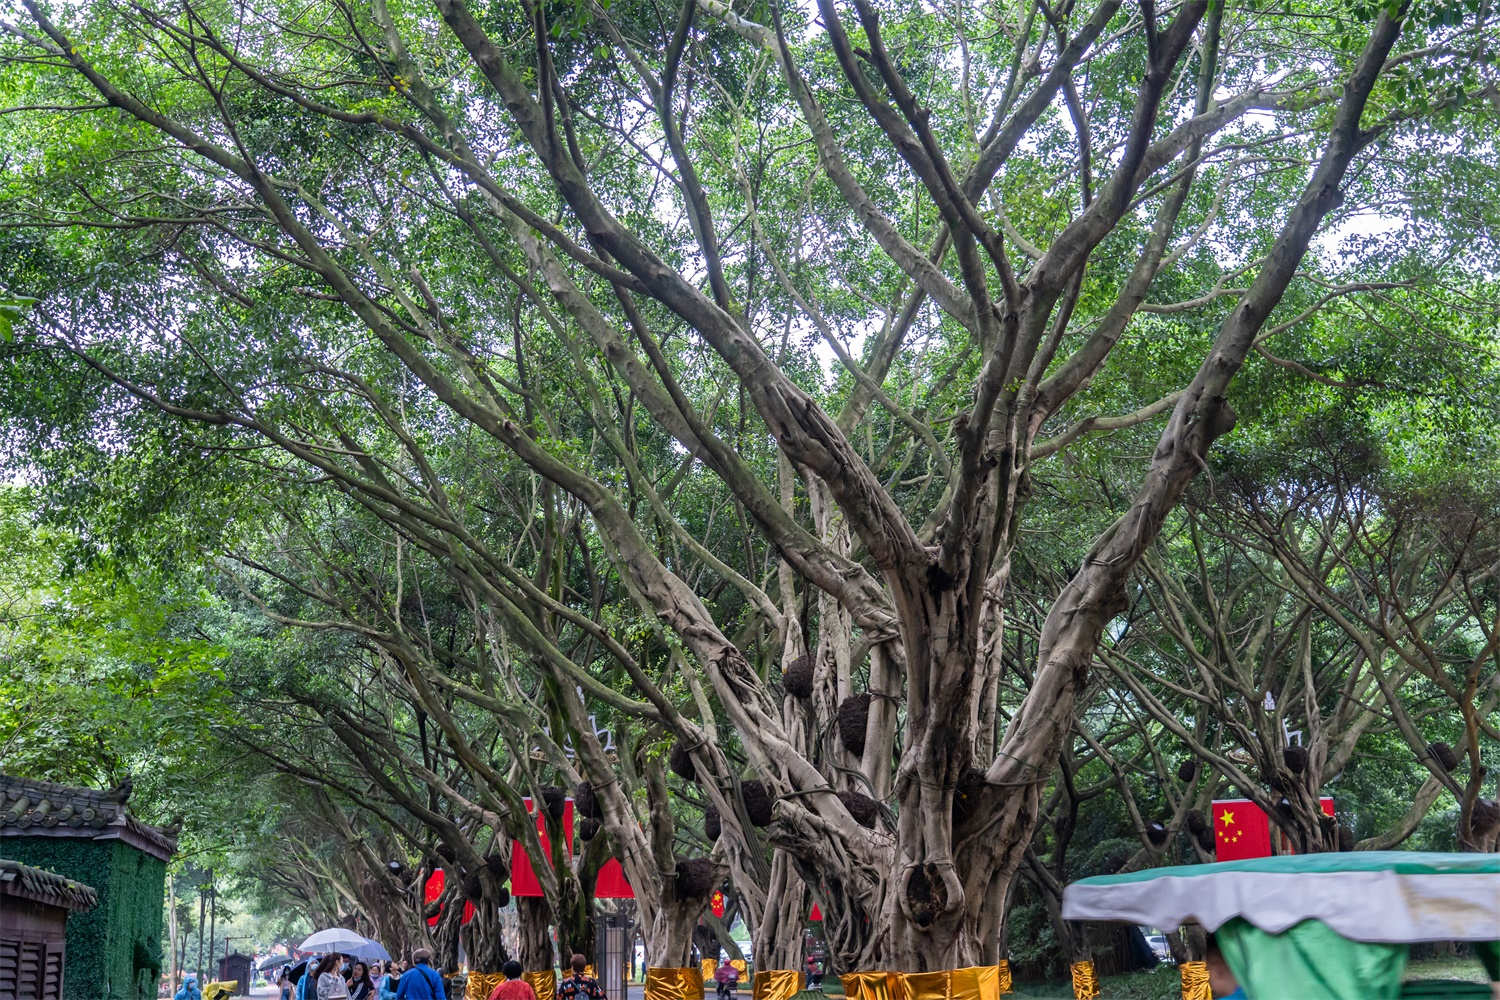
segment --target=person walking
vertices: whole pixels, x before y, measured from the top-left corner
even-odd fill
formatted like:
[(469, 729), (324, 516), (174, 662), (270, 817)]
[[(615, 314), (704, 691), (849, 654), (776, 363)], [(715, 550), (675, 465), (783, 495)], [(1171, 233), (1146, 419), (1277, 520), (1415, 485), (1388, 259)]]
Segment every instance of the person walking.
[(596, 979), (585, 974), (588, 962), (581, 953), (574, 953), (570, 959), (571, 975), (564, 979), (557, 989), (557, 1000), (606, 1000), (605, 991)]
[(412, 956), (412, 967), (401, 975), (396, 995), (398, 1000), (444, 1000), (445, 990), (441, 976), (430, 966), (431, 954), (427, 949), (417, 949)]
[(290, 978), (290, 965), (284, 964), (280, 969), (276, 978), (275, 984), (278, 990), (279, 1000), (291, 1000), (293, 985)]
[(489, 995), (488, 1000), (538, 1000), (532, 985), (522, 979), (523, 968), (520, 962), (511, 960), (503, 964), (501, 971), (506, 980), (497, 985)]
[(379, 1000), (396, 1000), (398, 983), (401, 977), (402, 971), (401, 963), (395, 959), (385, 963), (384, 971), (377, 981), (378, 994)]
[(808, 985), (810, 989), (821, 989), (823, 977), (823, 969), (820, 958), (810, 954), (806, 960)]
[(357, 961), (352, 964), (350, 977), (347, 983), (349, 1000), (376, 1000), (376, 987), (366, 964), (361, 961)]
[(174, 996), (174, 1000), (203, 1000), (194, 975), (189, 974), (185, 976), (181, 985)]
[(319, 963), (316, 958), (310, 957), (303, 964), (303, 973), (297, 981), (295, 1000), (316, 1000), (316, 969)]
[(734, 967), (726, 957), (716, 970), (714, 974), (719, 1000), (730, 1000), (737, 985), (739, 977), (739, 970)]
[(342, 964), (338, 955), (331, 954), (324, 957), (317, 965), (315, 993), (316, 1000), (349, 1000), (349, 990), (340, 970)]

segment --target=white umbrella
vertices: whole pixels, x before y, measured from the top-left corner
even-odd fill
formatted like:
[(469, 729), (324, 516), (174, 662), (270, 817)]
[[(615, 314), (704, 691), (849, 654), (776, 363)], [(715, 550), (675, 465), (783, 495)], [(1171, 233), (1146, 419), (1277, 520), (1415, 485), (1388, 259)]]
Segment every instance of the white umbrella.
[(325, 953), (351, 954), (361, 946), (367, 946), (373, 943), (367, 938), (349, 929), (336, 927), (317, 931), (304, 940), (298, 950)]

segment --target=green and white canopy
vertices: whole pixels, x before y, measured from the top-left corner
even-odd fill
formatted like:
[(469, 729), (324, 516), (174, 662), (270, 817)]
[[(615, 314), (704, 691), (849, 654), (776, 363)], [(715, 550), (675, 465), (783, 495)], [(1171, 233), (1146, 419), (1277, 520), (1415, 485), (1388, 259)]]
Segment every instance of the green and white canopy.
[(1267, 933), (1276, 935), (1306, 920), (1320, 921), (1346, 940), (1366, 942), (1403, 943), (1422, 941), (1500, 941), (1500, 854), (1445, 854), (1410, 852), (1351, 852), (1272, 857), (1221, 863), (1160, 868), (1080, 880), (1064, 889), (1062, 912), (1064, 919), (1121, 921), (1169, 929), (1194, 921), (1213, 932), (1237, 917)]

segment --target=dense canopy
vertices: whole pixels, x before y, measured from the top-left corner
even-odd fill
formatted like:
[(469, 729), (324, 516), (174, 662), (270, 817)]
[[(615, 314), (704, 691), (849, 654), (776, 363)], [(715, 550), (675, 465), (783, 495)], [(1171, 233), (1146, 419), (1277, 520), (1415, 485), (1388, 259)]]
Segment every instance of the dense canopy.
[[(551, 967), (550, 947), (592, 949), (599, 866), (621, 859), (651, 964), (671, 966), (742, 918), (761, 968), (801, 968), (812, 904), (835, 967), (931, 969), (1076, 957), (1095, 946), (1060, 917), (1060, 886), (1071, 877), (1211, 858), (1201, 812), (1217, 794), (1254, 798), (1301, 852), (1409, 844), (1494, 849), (1500, 815), (1483, 782), (1496, 757), (1500, 612), (1495, 525), (1497, 13), (1473, 2), (884, 3), (316, 0), (20, 0), (0, 40), (0, 399), (8, 470), (5, 648), (16, 696), (0, 714), (0, 766), (76, 779), (142, 769), (164, 814), (240, 809), (243, 833), (210, 848), (257, 871), (265, 904), (360, 921), (389, 941)], [(555, 802), (566, 790), (588, 829), (571, 863), (554, 835), (538, 898), (509, 899), (506, 841), (543, 852), (524, 800)], [(429, 931), (419, 885), (435, 866), (450, 869), (443, 900), (476, 902), (472, 925), (450, 904)], [(252, 806), (209, 788), (226, 772), (258, 787)], [(720, 920), (705, 908), (723, 886), (735, 910)], [(308, 868), (267, 862), (290, 842)]]

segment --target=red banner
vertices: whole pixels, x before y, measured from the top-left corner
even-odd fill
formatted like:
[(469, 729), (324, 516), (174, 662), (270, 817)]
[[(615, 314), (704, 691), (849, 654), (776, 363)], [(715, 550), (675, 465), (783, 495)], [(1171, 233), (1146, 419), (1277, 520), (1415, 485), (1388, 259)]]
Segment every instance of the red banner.
[[(443, 869), (439, 868), (434, 870), (425, 882), (423, 895), (424, 905), (432, 903), (439, 898), (443, 890), (445, 882), (445, 874)], [(435, 927), (439, 920), (440, 908), (439, 913), (427, 919), (428, 927)]]
[[(535, 871), (522, 842), (518, 840), (513, 842), (511, 873), (511, 893), (513, 897), (541, 897), (543, 893)], [(545, 856), (550, 858), (551, 850), (545, 815), (535, 811), (531, 798), (523, 799), (529, 813), (536, 813), (535, 820), (542, 850)], [(562, 824), (566, 851), (570, 856), (573, 837), (574, 801), (570, 798), (565, 800)]]
[[(541, 897), (543, 893), (534, 867), (521, 841), (512, 841), (511, 896), (516, 897)], [(601, 868), (596, 880), (595, 898), (635, 899), (635, 894), (624, 874), (620, 861), (611, 857)], [(574, 800), (568, 797), (565, 801), (562, 823), (566, 847), (570, 858), (572, 853), (574, 822)], [(537, 813), (535, 820), (542, 849), (550, 859), (551, 847), (544, 815)], [(529, 812), (534, 812), (532, 800), (528, 797), (523, 800)]]
[[(1216, 861), (1230, 861), (1271, 856), (1270, 819), (1266, 813), (1252, 801), (1247, 799), (1213, 800), (1213, 822), (1215, 834)], [(1330, 816), (1334, 815), (1334, 802), (1332, 797), (1320, 797), (1320, 805), (1324, 813)]]
[(725, 898), (722, 890), (716, 890), (712, 895), (710, 899), (710, 909), (715, 918), (723, 918), (725, 911)]
[(621, 862), (615, 858), (611, 858), (601, 867), (596, 880), (595, 897), (601, 899), (635, 899), (635, 894), (624, 874)]
[[(434, 870), (424, 885), (424, 904), (430, 903), (437, 899), (441, 896), (445, 883), (445, 871), (440, 868)], [(472, 921), (476, 912), (473, 902), (466, 899), (461, 920), (461, 925), (466, 925)], [(440, 906), (438, 913), (427, 920), (428, 926), (433, 928), (438, 923), (442, 910)]]

